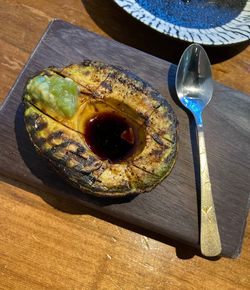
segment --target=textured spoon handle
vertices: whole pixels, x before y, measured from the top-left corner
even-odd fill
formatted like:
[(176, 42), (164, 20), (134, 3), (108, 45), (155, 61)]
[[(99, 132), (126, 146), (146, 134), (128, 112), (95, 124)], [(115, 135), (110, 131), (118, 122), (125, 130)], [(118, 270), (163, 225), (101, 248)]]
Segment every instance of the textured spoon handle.
[(208, 167), (207, 160), (204, 132), (202, 126), (198, 126), (198, 140), (199, 144), (200, 166), (201, 188), (201, 218), (200, 241), (201, 251), (204, 256), (211, 257), (218, 256), (221, 252), (221, 245), (216, 216), (213, 199)]

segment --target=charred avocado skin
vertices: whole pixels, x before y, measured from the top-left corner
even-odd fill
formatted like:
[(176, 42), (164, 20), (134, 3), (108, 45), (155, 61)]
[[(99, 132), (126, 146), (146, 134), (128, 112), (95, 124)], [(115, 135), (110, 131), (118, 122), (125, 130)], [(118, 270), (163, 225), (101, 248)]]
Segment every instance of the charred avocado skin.
[[(28, 82), (23, 101), (25, 105), (24, 116), (27, 132), (37, 152), (46, 158), (55, 170), (74, 186), (84, 192), (98, 196), (117, 197), (150, 191), (170, 173), (176, 161), (177, 147), (177, 122), (174, 112), (166, 100), (146, 82), (126, 70), (99, 62), (87, 60), (80, 64), (75, 64), (62, 68), (47, 68)], [(85, 130), (87, 122), (95, 115), (104, 112), (118, 113), (128, 121), (136, 135), (133, 154), (127, 158), (116, 162), (101, 158), (91, 150), (85, 139)]]

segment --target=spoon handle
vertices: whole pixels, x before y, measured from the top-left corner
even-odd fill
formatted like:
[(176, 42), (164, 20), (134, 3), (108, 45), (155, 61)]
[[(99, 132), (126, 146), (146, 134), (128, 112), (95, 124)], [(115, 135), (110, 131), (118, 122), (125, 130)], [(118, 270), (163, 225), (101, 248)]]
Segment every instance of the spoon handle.
[(201, 251), (204, 256), (211, 257), (218, 256), (221, 252), (221, 244), (214, 205), (213, 199), (210, 179), (208, 167), (206, 150), (204, 133), (203, 126), (199, 124), (197, 127), (199, 148), (200, 164), (201, 191), (201, 220), (200, 239), (200, 243)]

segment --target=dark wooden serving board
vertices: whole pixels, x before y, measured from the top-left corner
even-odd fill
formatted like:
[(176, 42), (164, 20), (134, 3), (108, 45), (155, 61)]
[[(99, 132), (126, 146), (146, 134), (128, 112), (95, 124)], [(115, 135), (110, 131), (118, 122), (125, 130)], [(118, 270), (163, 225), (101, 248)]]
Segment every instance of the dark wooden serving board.
[[(81, 203), (89, 207), (94, 208), (128, 222), (194, 246), (199, 248), (199, 221), (196, 184), (198, 184), (195, 174), (197, 168), (197, 154), (193, 122), (186, 112), (181, 108), (171, 92), (174, 79), (175, 66), (165, 61), (114, 41), (104, 38), (75, 26), (56, 19), (49, 26), (14, 85), (0, 111), (0, 169), (2, 174), (48, 192), (48, 194), (71, 195)], [(21, 101), (24, 87), (27, 79), (42, 69), (49, 66), (62, 66), (80, 62), (85, 58), (96, 59), (109, 63), (125, 67), (149, 82), (165, 96), (176, 112), (179, 122), (179, 152), (177, 162), (170, 176), (159, 185), (152, 192), (140, 195), (132, 199), (116, 200), (99, 199), (89, 196), (74, 189), (66, 183), (51, 170), (43, 159), (35, 153), (26, 133), (23, 122)], [(221, 237), (224, 256), (237, 257), (240, 252), (248, 210), (249, 194), (249, 145), (250, 141), (249, 120), (250, 97), (216, 83), (214, 97), (204, 114), (205, 128), (209, 165), (216, 209)]]

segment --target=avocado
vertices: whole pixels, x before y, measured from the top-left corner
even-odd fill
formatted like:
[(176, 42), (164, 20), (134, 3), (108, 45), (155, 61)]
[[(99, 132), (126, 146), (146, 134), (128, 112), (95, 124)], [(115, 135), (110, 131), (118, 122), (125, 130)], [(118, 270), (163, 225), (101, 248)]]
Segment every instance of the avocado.
[(30, 138), (37, 152), (46, 158), (53, 168), (75, 187), (86, 193), (98, 196), (115, 197), (142, 193), (151, 190), (165, 178), (171, 171), (176, 161), (177, 149), (177, 120), (173, 110), (165, 98), (158, 93), (153, 87), (139, 77), (124, 69), (96, 61), (85, 60), (80, 64), (75, 64), (62, 68), (49, 67), (28, 81), (23, 99), (25, 125)]

